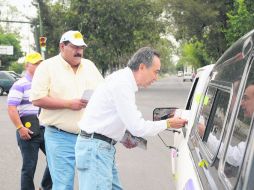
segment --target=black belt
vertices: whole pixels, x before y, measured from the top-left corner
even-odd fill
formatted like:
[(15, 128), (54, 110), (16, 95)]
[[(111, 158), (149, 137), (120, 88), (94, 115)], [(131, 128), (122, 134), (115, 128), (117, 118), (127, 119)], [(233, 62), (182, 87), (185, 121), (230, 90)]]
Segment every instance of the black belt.
[(114, 145), (118, 142), (110, 138), (100, 134), (96, 133), (89, 134), (86, 132), (82, 130), (80, 132), (80, 136), (86, 137), (89, 138), (93, 138), (101, 140), (109, 143), (110, 144)]
[(78, 135), (77, 134), (69, 132), (68, 132), (57, 127), (53, 125), (47, 125), (47, 127), (53, 128), (59, 131), (60, 131), (74, 135)]

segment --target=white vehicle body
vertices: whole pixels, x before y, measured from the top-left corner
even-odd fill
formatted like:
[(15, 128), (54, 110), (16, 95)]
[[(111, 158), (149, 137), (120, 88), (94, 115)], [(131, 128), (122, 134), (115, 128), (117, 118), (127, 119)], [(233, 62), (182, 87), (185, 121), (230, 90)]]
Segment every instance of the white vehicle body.
[(254, 111), (253, 107), (254, 103), (254, 86), (254, 29), (237, 41), (228, 49), (214, 65), (210, 65), (199, 70), (193, 83), (189, 95), (185, 109), (179, 111), (173, 107), (169, 108), (156, 108), (156, 113), (154, 110), (154, 116), (159, 116), (160, 120), (164, 118), (162, 111), (170, 113), (167, 118), (176, 116), (179, 112), (188, 117), (188, 124), (180, 130), (180, 133), (174, 131), (174, 145), (170, 146), (172, 154), (172, 173), (175, 179), (176, 190), (254, 190), (254, 182), (253, 178), (254, 172)]
[[(214, 64), (212, 65), (205, 66), (197, 70), (197, 74), (192, 85), (190, 92), (188, 96), (188, 100), (186, 105), (187, 109), (191, 107), (190, 119), (185, 127), (186, 131), (185, 138), (183, 132), (179, 133), (175, 133), (174, 138), (174, 147), (178, 149), (177, 157), (171, 159), (176, 159), (172, 163), (172, 171), (175, 171), (174, 175), (176, 182), (176, 189), (184, 189), (187, 183), (193, 183), (195, 187), (195, 190), (197, 190), (200, 185), (198, 184), (199, 182), (194, 171), (195, 169), (190, 156), (189, 150), (187, 143), (190, 131), (194, 123), (194, 120), (196, 116), (199, 105), (199, 102), (203, 95), (204, 91), (207, 86), (209, 74), (214, 66)], [(190, 179), (193, 182), (189, 182)]]
[(214, 65), (210, 65), (199, 70), (193, 83), (189, 95), (185, 109), (178, 109), (174, 107), (166, 107), (156, 108), (153, 112), (153, 118), (155, 121), (178, 116), (188, 120), (188, 124), (180, 130), (166, 129), (174, 133), (174, 145), (166, 145), (171, 151), (172, 167), (172, 171), (175, 181), (176, 190), (253, 190), (254, 184), (253, 175), (254, 177), (254, 76), (254, 30), (252, 30), (237, 41), (226, 51)]

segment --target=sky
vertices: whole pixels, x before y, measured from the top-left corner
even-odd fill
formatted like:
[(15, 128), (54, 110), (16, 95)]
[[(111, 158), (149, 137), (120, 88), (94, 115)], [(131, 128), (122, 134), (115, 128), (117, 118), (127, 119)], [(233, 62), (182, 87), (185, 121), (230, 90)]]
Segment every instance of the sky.
[[(1, 20), (5, 20), (26, 21), (30, 21), (26, 18), (32, 18), (36, 17), (37, 13), (36, 12), (36, 8), (31, 4), (32, 0), (0, 0), (0, 11), (1, 11), (0, 15)], [(32, 31), (30, 24), (22, 23), (23, 24), (15, 23), (9, 23), (7, 26), (6, 23), (1, 23), (1, 25), (5, 24), (5, 27), (10, 30), (15, 31), (19, 31), (19, 33), (21, 37), (21, 44), (22, 50), (26, 53), (32, 52), (34, 50), (31, 48), (34, 44), (34, 39)], [(7, 5), (10, 5), (16, 7), (18, 12), (19, 12), (19, 15), (15, 14), (7, 8)]]

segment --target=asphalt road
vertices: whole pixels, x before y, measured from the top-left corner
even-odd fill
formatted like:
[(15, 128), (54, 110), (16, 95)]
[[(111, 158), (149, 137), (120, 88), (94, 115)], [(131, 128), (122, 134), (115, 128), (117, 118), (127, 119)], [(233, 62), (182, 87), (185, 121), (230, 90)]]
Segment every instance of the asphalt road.
[[(125, 190), (174, 190), (174, 180), (171, 175), (170, 154), (169, 150), (165, 147), (157, 136), (145, 138), (148, 140), (148, 149), (144, 150), (139, 148), (129, 149), (124, 148), (120, 143), (116, 144), (117, 151), (116, 160), (119, 171), (122, 184)], [(0, 155), (0, 190), (18, 190), (20, 186), (20, 179), (21, 157), (19, 147), (18, 149), (15, 133), (15, 128), (12, 124), (7, 114), (6, 101), (7, 96), (0, 96)], [(146, 89), (141, 89), (137, 94), (136, 102), (145, 119), (152, 120), (152, 112), (155, 107), (176, 107), (183, 108), (185, 104), (188, 93), (191, 86), (191, 82), (183, 82), (181, 77), (172, 76), (161, 79), (152, 85), (152, 86)], [(45, 165), (45, 156), (40, 152), (39, 160), (35, 176), (35, 184), (38, 189)], [(168, 132), (163, 132), (164, 140), (169, 144), (173, 144), (172, 135)], [(75, 189), (78, 189), (77, 176), (75, 179)]]

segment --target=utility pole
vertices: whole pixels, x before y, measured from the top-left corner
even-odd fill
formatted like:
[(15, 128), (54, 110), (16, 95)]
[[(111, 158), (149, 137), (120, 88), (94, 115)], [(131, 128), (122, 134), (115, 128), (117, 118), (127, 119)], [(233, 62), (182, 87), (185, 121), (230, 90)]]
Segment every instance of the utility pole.
[[(36, 6), (37, 8), (38, 6), (38, 11), (39, 25), (39, 29), (40, 37), (41, 37), (45, 36), (43, 34), (43, 26), (42, 22), (41, 13), (40, 3), (38, 1), (36, 2), (32, 2), (32, 5)], [(43, 59), (45, 59), (45, 49), (40, 47), (40, 51)]]
[[(39, 19), (40, 31), (40, 35), (42, 38), (43, 34), (43, 28), (41, 14), (40, 4), (38, 2), (38, 7)], [(40, 50), (41, 48), (41, 54), (43, 59), (45, 59), (45, 48), (44, 50), (41, 46)]]

